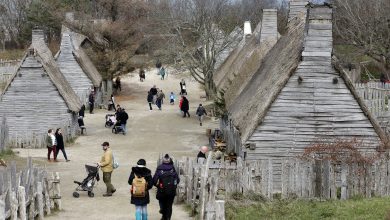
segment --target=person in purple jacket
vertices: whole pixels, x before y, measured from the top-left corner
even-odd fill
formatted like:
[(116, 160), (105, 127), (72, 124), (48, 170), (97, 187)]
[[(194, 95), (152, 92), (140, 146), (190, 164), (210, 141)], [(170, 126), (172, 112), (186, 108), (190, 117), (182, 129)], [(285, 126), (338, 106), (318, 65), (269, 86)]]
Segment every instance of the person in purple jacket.
[(172, 160), (168, 154), (165, 154), (162, 160), (162, 164), (158, 166), (155, 173), (153, 177), (153, 185), (157, 187), (157, 192), (156, 197), (159, 202), (160, 208), (160, 212), (162, 215), (162, 220), (170, 220), (172, 213), (172, 207), (176, 193), (176, 188), (180, 181), (179, 177), (176, 171)]

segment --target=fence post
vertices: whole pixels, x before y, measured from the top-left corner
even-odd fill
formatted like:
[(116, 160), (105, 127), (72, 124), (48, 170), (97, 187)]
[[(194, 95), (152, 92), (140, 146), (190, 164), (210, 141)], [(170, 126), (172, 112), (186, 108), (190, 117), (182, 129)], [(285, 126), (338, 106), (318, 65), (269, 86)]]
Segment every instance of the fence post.
[(39, 212), (38, 216), (38, 219), (44, 219), (44, 210), (43, 195), (42, 182), (38, 182), (37, 185), (37, 196), (38, 214)]
[(206, 192), (206, 187), (208, 176), (209, 167), (212, 156), (212, 152), (209, 153), (206, 163), (207, 164), (203, 166), (204, 169), (201, 175), (202, 175), (201, 180), (201, 188), (200, 203), (201, 207), (200, 212), (200, 219), (203, 220), (205, 216)]
[(214, 219), (219, 220), (225, 220), (225, 201), (223, 200), (216, 200), (216, 218)]
[(58, 209), (58, 210), (62, 210), (61, 198), (60, 183), (60, 177), (58, 172), (55, 173), (54, 184), (54, 196), (56, 197), (54, 201), (54, 203)]
[(10, 209), (11, 207), (11, 220), (17, 220), (18, 206), (18, 201), (16, 197), (16, 192), (11, 189), (13, 188), (8, 189), (10, 190), (10, 195), (11, 205)]
[(5, 217), (5, 198), (4, 196), (0, 196), (0, 219), (5, 219), (6, 215)]
[(18, 188), (19, 204), (19, 212), (20, 218), (21, 220), (25, 220), (27, 219), (26, 214), (26, 201), (25, 188), (23, 186), (19, 186)]
[(345, 163), (346, 162), (342, 162), (341, 167), (341, 200), (346, 200), (347, 198), (347, 167)]

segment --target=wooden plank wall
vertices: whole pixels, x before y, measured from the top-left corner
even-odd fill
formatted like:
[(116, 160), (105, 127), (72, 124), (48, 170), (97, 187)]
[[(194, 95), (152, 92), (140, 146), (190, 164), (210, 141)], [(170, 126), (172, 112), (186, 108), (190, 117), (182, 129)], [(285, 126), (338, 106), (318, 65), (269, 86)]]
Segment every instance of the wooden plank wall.
[(307, 13), (307, 8), (305, 6), (310, 2), (307, 0), (290, 0), (289, 5), (289, 14), (288, 21), (290, 21), (295, 17), (302, 13)]
[[(257, 145), (254, 150), (247, 150), (247, 160), (254, 160), (271, 159), (292, 157), (302, 154), (306, 147), (318, 141), (359, 138), (364, 143), (359, 150), (366, 152), (372, 152), (379, 147), (380, 141), (371, 123), (365, 115), (343, 80), (334, 70), (331, 63), (332, 41), (332, 35), (331, 8), (315, 8), (311, 10), (307, 34), (304, 45), (303, 58), (297, 69), (272, 105), (262, 122), (256, 129), (247, 142)], [(273, 163), (276, 175), (281, 172), (281, 163)]]
[(45, 147), (44, 136), (49, 128), (62, 128), (65, 134), (64, 138), (67, 139), (76, 135), (77, 123), (76, 115), (68, 112), (68, 108), (65, 102), (55, 86), (52, 82), (37, 58), (31, 55), (24, 60), (16, 76), (13, 80), (9, 88), (1, 98), (0, 107), (0, 116), (6, 116), (9, 130), (9, 140), (11, 145), (19, 147)]
[(28, 158), (26, 168), (17, 173), (15, 162), (13, 162), (6, 168), (0, 170), (0, 219), (19, 219), (23, 220), (30, 219), (44, 219), (44, 215), (49, 215), (56, 204), (60, 204), (61, 195), (54, 189), (59, 187), (60, 180), (58, 174), (55, 179), (53, 173), (50, 177), (48, 172), (44, 169), (33, 166), (31, 158)]
[[(390, 195), (390, 161), (387, 156), (383, 156), (372, 163), (347, 163), (341, 162), (335, 163), (328, 160), (303, 160), (295, 158), (281, 160), (282, 168), (281, 183), (281, 187), (275, 186), (274, 176), (273, 159), (269, 159), (256, 161), (243, 161), (239, 157), (237, 162), (219, 161), (211, 160), (205, 164), (204, 162), (198, 163), (194, 159), (185, 157), (179, 163), (179, 168), (181, 171), (181, 182), (178, 188), (178, 193), (180, 200), (189, 203), (197, 203), (192, 205), (195, 207), (208, 198), (201, 198), (202, 180), (208, 179), (208, 183), (211, 183), (210, 178), (218, 179), (217, 187), (214, 191), (219, 192), (214, 195), (215, 199), (225, 199), (229, 197), (234, 193), (251, 194), (255, 194), (262, 195), (269, 200), (273, 199), (275, 194), (280, 194), (282, 198), (305, 198), (336, 199), (342, 200), (352, 198), (356, 196), (362, 196), (367, 198), (374, 197), (382, 197)], [(205, 167), (209, 169), (207, 177), (203, 176)], [(195, 200), (198, 196), (200, 201)]]
[(88, 106), (88, 97), (93, 87), (92, 81), (88, 77), (84, 72), (78, 63), (73, 53), (75, 47), (72, 42), (70, 33), (65, 31), (62, 35), (60, 50), (60, 53), (57, 59), (57, 62), (60, 69), (64, 76), (78, 96), (79, 96), (82, 103)]
[(0, 152), (6, 149), (8, 142), (8, 128), (7, 121), (6, 117), (0, 117)]

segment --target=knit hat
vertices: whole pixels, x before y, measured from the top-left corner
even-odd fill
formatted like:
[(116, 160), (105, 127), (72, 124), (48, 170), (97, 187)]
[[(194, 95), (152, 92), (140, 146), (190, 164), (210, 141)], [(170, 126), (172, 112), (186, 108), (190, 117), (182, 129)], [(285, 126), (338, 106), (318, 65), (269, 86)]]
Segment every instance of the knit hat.
[(141, 167), (142, 165), (142, 167), (146, 166), (146, 161), (143, 159), (139, 159), (137, 163), (137, 166)]
[(169, 155), (167, 154), (166, 153), (162, 160), (163, 163), (170, 163), (171, 161), (171, 159)]

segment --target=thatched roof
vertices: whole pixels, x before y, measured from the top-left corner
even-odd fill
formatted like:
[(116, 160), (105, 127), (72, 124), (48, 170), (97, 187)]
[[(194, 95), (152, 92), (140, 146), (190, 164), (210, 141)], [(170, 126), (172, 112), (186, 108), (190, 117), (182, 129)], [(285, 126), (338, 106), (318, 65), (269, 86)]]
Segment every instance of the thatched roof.
[(251, 79), (251, 83), (247, 85), (232, 105), (228, 110), (234, 124), (241, 134), (242, 143), (246, 141), (250, 135), (259, 124), (265, 115), (268, 109), (297, 67), (300, 61), (304, 38), (305, 22), (306, 22), (305, 17), (301, 16), (292, 20), (288, 25), (288, 30), (286, 34), (282, 36), (272, 49), (268, 53), (264, 58), (260, 68)]
[(77, 112), (81, 109), (82, 104), (80, 100), (76, 94), (72, 89), (70, 85), (60, 71), (55, 61), (51, 52), (47, 46), (43, 39), (34, 38), (28, 52), (26, 52), (17, 69), (11, 78), (3, 92), (2, 95), (6, 92), (8, 88), (17, 74), (27, 56), (30, 50), (34, 50), (35, 55), (40, 61), (43, 67), (60, 94), (62, 96), (70, 111)]
[(98, 71), (95, 66), (90, 59), (83, 49), (82, 45), (88, 38), (85, 36), (81, 34), (75, 32), (63, 25), (62, 30), (63, 33), (66, 32), (69, 34), (74, 48), (73, 54), (82, 69), (93, 83), (94, 87), (100, 87), (102, 80), (101, 74)]

